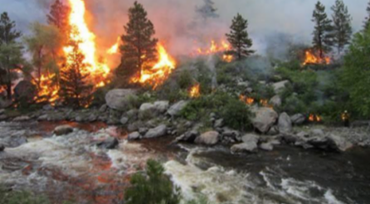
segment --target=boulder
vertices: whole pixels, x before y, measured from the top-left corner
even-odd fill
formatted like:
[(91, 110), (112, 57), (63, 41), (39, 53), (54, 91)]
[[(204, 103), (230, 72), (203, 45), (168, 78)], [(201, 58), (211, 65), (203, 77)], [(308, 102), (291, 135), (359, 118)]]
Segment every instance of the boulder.
[(130, 104), (131, 100), (133, 100), (137, 98), (136, 93), (136, 91), (132, 89), (115, 89), (108, 92), (105, 97), (106, 103), (109, 108), (117, 110), (122, 111), (126, 110)]
[(224, 122), (224, 120), (223, 119), (219, 119), (214, 122), (214, 127), (217, 128), (221, 128), (223, 126)]
[(273, 145), (271, 143), (267, 142), (268, 143), (263, 143), (258, 147), (261, 149), (265, 151), (272, 151), (273, 149)]
[(296, 114), (292, 116), (291, 115), (291, 120), (294, 125), (300, 125), (304, 123), (306, 119), (306, 117), (302, 114), (298, 113), (300, 114)]
[(153, 103), (143, 103), (140, 107), (139, 111), (143, 112), (144, 111), (153, 110), (155, 106), (154, 105)]
[(25, 102), (32, 102), (37, 95), (37, 89), (35, 85), (31, 82), (26, 80), (22, 80), (24, 81), (20, 81), (15, 87), (14, 90), (14, 94), (15, 100)]
[(275, 126), (271, 127), (269, 131), (268, 130), (267, 135), (272, 135), (273, 136), (279, 134), (279, 130), (278, 126)]
[(200, 134), (197, 130), (191, 130), (176, 138), (173, 143), (184, 142), (193, 143), (195, 140)]
[(253, 143), (257, 144), (259, 140), (259, 136), (258, 136), (254, 134), (246, 134), (242, 136), (242, 141), (245, 143)]
[(275, 93), (280, 93), (285, 88), (288, 83), (289, 85), (289, 81), (287, 80), (283, 80), (285, 81), (281, 81), (273, 84), (272, 85), (275, 91)]
[(288, 114), (284, 112), (285, 113), (280, 114), (278, 121), (278, 126), (280, 134), (281, 133), (287, 133), (292, 131), (292, 123), (290, 118)]
[(323, 130), (321, 129), (312, 129), (310, 132), (310, 133), (312, 136), (316, 136), (323, 137), (325, 135)]
[(257, 144), (253, 143), (242, 143), (240, 144), (236, 144), (231, 147), (231, 152), (234, 153), (251, 152), (256, 152), (258, 147), (257, 148)]
[(278, 115), (273, 109), (264, 107), (256, 110), (255, 115), (256, 116), (252, 119), (252, 123), (255, 128), (262, 133), (267, 133), (274, 124), (275, 124), (278, 117)]
[(172, 105), (167, 112), (170, 116), (175, 117), (173, 116), (178, 116), (180, 113), (185, 107), (188, 103), (187, 101), (182, 101), (184, 100), (180, 101)]
[(282, 104), (282, 100), (280, 96), (279, 95), (275, 95), (274, 97), (270, 99), (269, 103), (275, 107), (280, 107)]
[(167, 133), (167, 126), (165, 125), (160, 125), (155, 128), (149, 129), (147, 133), (145, 134), (144, 138), (153, 138), (165, 136)]
[(219, 133), (215, 131), (209, 131), (202, 134), (195, 139), (195, 143), (199, 144), (208, 145), (216, 145), (219, 141)]
[(353, 144), (345, 139), (346, 138), (342, 137), (332, 134), (331, 134), (327, 137), (330, 142), (331, 143), (335, 145), (336, 150), (342, 152), (346, 151), (354, 146), (353, 145)]
[(28, 116), (21, 116), (14, 118), (13, 121), (16, 122), (22, 122), (29, 121), (31, 118)]
[(1, 115), (5, 114), (5, 110), (4, 109), (0, 109), (0, 115)]
[(234, 143), (238, 141), (241, 141), (241, 137), (239, 136), (241, 136), (239, 131), (230, 129), (228, 128), (224, 128), (222, 131), (222, 138), (223, 142), (228, 143)]
[(54, 130), (54, 134), (58, 136), (65, 135), (73, 132), (73, 127), (72, 127), (69, 125), (60, 125), (62, 126), (57, 126)]
[(138, 132), (132, 132), (134, 133), (130, 133), (128, 136), (128, 140), (137, 140), (141, 138), (141, 134)]
[(160, 113), (164, 113), (168, 110), (169, 106), (169, 101), (158, 101), (154, 103), (154, 107), (157, 112)]
[(110, 137), (108, 138), (103, 141), (98, 143), (97, 146), (100, 148), (108, 149), (112, 149), (116, 148), (119, 144), (119, 143), (118, 139), (113, 137)]
[(122, 125), (126, 125), (128, 122), (130, 120), (126, 117), (122, 117), (120, 120), (120, 122)]

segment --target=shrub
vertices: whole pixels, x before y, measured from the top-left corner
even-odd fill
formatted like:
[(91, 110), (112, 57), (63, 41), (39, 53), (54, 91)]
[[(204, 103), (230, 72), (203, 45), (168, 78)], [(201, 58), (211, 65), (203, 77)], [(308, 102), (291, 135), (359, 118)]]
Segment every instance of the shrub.
[(183, 70), (185, 71), (182, 71), (178, 77), (178, 84), (181, 90), (182, 89), (188, 89), (193, 83), (193, 78), (191, 74), (188, 70)]
[(145, 173), (137, 173), (133, 175), (130, 181), (131, 185), (125, 192), (125, 196), (126, 204), (179, 204), (181, 199), (181, 195), (179, 189), (175, 188), (173, 184), (168, 176), (164, 174), (164, 170), (163, 166), (159, 163), (153, 160), (148, 160)]
[(23, 191), (15, 192), (17, 191), (12, 191), (4, 190), (6, 189), (0, 187), (0, 204), (48, 204), (50, 203), (48, 199), (46, 197), (42, 196), (36, 196), (33, 194), (29, 192)]
[(244, 131), (250, 128), (251, 128), (251, 124), (250, 119), (251, 113), (248, 107), (246, 104), (236, 99), (230, 99), (226, 105), (221, 109), (220, 114), (221, 118), (225, 119), (224, 120), (225, 125), (234, 129), (236, 129)]

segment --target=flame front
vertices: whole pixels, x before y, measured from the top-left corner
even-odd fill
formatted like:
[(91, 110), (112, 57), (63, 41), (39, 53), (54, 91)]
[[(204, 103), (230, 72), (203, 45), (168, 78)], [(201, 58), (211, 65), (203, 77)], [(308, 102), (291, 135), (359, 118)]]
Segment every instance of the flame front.
[(118, 37), (117, 42), (113, 45), (107, 50), (107, 54), (111, 54), (111, 55), (119, 53), (118, 52), (121, 39), (122, 38)]
[(325, 64), (327, 65), (331, 63), (331, 59), (328, 57), (326, 57), (322, 58), (318, 56), (311, 51), (310, 52), (309, 50), (305, 52), (305, 60), (302, 64), (302, 65), (313, 64)]
[(248, 105), (252, 105), (255, 101), (255, 99), (251, 97), (243, 96), (245, 95), (240, 95), (239, 98), (240, 100)]
[(131, 82), (145, 84), (149, 84), (153, 86), (153, 89), (156, 89), (159, 85), (163, 84), (176, 67), (176, 63), (174, 59), (170, 56), (169, 55), (164, 47), (161, 43), (158, 43), (157, 46), (158, 58), (158, 62), (150, 69), (146, 70), (142, 69), (140, 75), (140, 77), (133, 78)]
[[(98, 61), (96, 57), (96, 52), (95, 35), (90, 31), (86, 22), (85, 21), (85, 12), (86, 14), (85, 2), (82, 0), (69, 0), (69, 5), (71, 9), (69, 20), (69, 25), (74, 31), (70, 33), (69, 37), (70, 41), (77, 43), (79, 49), (84, 56), (85, 57), (84, 62), (88, 65), (86, 70), (81, 70), (83, 74), (89, 74), (89, 81), (97, 87), (103, 87), (106, 83), (106, 79), (110, 73), (110, 69), (107, 65), (103, 63)], [(72, 51), (72, 46), (68, 46), (64, 48), (65, 55), (68, 56)], [(67, 64), (71, 64), (70, 59), (67, 58)]]
[(192, 87), (191, 88), (189, 92), (189, 96), (192, 98), (196, 98), (200, 97), (201, 93), (200, 95), (200, 84), (197, 84)]
[(58, 94), (59, 89), (57, 85), (53, 84), (52, 81), (55, 76), (55, 74), (49, 74), (47, 75), (42, 75), (40, 79), (39, 83), (35, 82), (36, 81), (33, 82), (36, 86), (39, 85), (38, 90), (38, 94), (35, 98), (34, 100), (38, 103), (44, 102), (48, 101), (51, 105), (54, 105), (58, 98), (59, 97)]

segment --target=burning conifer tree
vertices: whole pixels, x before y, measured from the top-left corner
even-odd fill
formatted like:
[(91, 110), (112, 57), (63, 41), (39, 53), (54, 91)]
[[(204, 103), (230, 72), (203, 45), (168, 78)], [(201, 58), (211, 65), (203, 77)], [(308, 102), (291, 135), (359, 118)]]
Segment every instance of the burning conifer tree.
[(54, 25), (56, 27), (60, 30), (64, 32), (66, 32), (68, 27), (68, 20), (69, 10), (68, 6), (64, 5), (60, 0), (56, 0), (50, 9), (50, 13), (47, 17), (48, 22), (50, 25)]
[(331, 49), (332, 44), (333, 46), (333, 32), (332, 34), (333, 29), (332, 22), (328, 17), (325, 11), (325, 6), (319, 1), (318, 1), (315, 7), (315, 9), (313, 13), (313, 18), (312, 20), (315, 24), (315, 29), (313, 33), (314, 37), (313, 38), (313, 47), (319, 54), (319, 56), (322, 60), (325, 56), (325, 53), (329, 52)]
[(250, 55), (254, 53), (254, 51), (250, 49), (252, 45), (252, 41), (249, 37), (249, 35), (247, 31), (248, 25), (248, 21), (245, 19), (239, 14), (237, 14), (237, 16), (233, 18), (232, 24), (230, 28), (231, 29), (230, 33), (226, 34), (228, 40), (232, 47), (232, 50), (228, 51), (227, 50), (227, 54), (231, 54), (236, 56), (239, 60)]
[(151, 64), (156, 60), (156, 47), (158, 40), (152, 37), (155, 33), (154, 27), (151, 21), (147, 17), (147, 13), (141, 4), (135, 1), (133, 8), (132, 6), (129, 10), (129, 21), (125, 27), (124, 25), (125, 34), (121, 37), (123, 44), (120, 49), (122, 54), (121, 63), (120, 67), (117, 69), (117, 73), (120, 77), (124, 77), (127, 82), (133, 75), (140, 75), (141, 72), (146, 69), (149, 69)]
[(84, 71), (88, 65), (84, 61), (84, 55), (79, 51), (77, 42), (71, 42), (71, 46), (72, 50), (67, 57), (67, 62), (62, 68), (60, 72), (60, 96), (64, 103), (71, 106), (78, 108), (79, 107), (84, 107), (88, 106), (91, 100), (92, 85), (87, 82), (88, 75)]
[(344, 47), (349, 44), (351, 37), (352, 33), (351, 20), (352, 20), (351, 16), (348, 11), (348, 7), (344, 5), (343, 1), (341, 0), (336, 0), (335, 4), (332, 8), (333, 14), (332, 16), (334, 25), (333, 41), (334, 45), (337, 49), (339, 55), (344, 48)]
[(10, 20), (7, 13), (2, 13), (0, 20), (0, 73), (1, 81), (6, 89), (8, 100), (12, 99), (12, 82), (17, 79), (17, 69), (20, 70), (24, 61), (23, 56), (23, 51), (22, 53), (23, 47), (16, 41), (21, 37), (21, 33), (15, 30), (15, 22)]

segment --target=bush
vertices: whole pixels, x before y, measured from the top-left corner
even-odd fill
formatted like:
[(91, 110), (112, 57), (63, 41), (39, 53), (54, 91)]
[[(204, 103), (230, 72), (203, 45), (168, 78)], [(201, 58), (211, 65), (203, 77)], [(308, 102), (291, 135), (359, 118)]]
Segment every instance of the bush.
[(159, 163), (153, 160), (148, 160), (147, 163), (145, 174), (141, 173), (137, 173), (132, 176), (130, 181), (131, 185), (125, 192), (125, 196), (126, 204), (179, 204), (181, 199), (181, 195), (179, 189), (175, 188), (173, 184), (168, 176), (164, 174), (164, 170), (163, 166)]
[(0, 188), (0, 204), (48, 204), (50, 203), (48, 199), (46, 197), (42, 196), (36, 196), (33, 194), (29, 192), (23, 191), (18, 192), (14, 191), (5, 190), (4, 188)]
[(193, 83), (193, 78), (191, 74), (188, 70), (185, 70), (181, 72), (178, 78), (178, 84), (180, 89), (188, 89)]
[(220, 114), (221, 118), (225, 119), (224, 120), (225, 125), (226, 125), (231, 128), (240, 130), (244, 131), (251, 128), (251, 123), (250, 119), (251, 113), (248, 107), (245, 103), (236, 99), (232, 99), (228, 101), (228, 103), (221, 109)]

